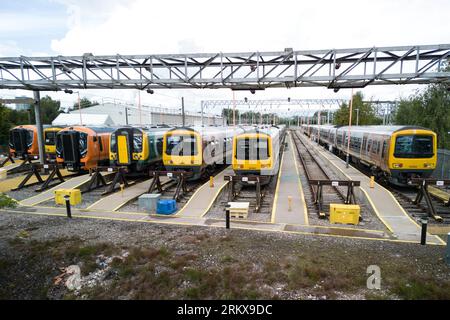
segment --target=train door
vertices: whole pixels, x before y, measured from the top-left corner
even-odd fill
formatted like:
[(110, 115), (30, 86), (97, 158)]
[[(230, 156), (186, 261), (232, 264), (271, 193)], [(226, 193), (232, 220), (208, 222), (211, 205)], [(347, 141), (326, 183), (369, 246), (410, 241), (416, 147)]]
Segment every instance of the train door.
[(127, 165), (131, 164), (131, 155), (133, 151), (133, 128), (125, 128), (118, 130), (114, 133), (116, 138), (117, 150), (117, 163), (120, 165)]

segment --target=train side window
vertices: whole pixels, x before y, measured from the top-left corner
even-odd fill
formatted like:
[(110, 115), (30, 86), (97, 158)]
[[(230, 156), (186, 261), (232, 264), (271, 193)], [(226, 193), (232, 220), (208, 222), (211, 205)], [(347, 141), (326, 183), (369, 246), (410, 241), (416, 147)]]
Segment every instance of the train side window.
[(385, 156), (387, 146), (387, 142), (385, 141), (384, 140), (383, 145), (381, 157), (384, 158)]
[(100, 151), (104, 151), (103, 150), (102, 138), (100, 137), (98, 137), (98, 141), (100, 149)]
[(372, 140), (370, 139), (368, 140), (367, 149), (367, 153), (370, 152), (372, 145)]

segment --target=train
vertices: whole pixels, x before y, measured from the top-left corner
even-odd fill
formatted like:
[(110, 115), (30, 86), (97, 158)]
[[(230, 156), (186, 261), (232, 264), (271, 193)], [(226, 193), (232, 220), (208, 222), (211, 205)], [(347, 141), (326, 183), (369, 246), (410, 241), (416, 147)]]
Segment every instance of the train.
[(162, 163), (163, 145), (163, 140), (165, 132), (171, 128), (153, 127), (154, 128), (143, 127), (131, 127), (127, 126), (118, 128), (113, 131), (110, 138), (110, 148), (109, 157), (111, 165), (121, 166), (125, 166), (129, 168), (129, 172), (136, 173), (142, 172), (150, 166)]
[(409, 186), (412, 178), (429, 178), (436, 167), (437, 159), (437, 134), (429, 129), (417, 126), (403, 126), (399, 125), (387, 126), (350, 126), (346, 126), (316, 125), (303, 125), (302, 128), (305, 133), (323, 145), (327, 146), (330, 151), (339, 154), (347, 154), (348, 138), (350, 133), (349, 157), (352, 162), (366, 166), (377, 179), (383, 179), (395, 185)]
[[(31, 159), (39, 159), (39, 151), (36, 125), (20, 125), (9, 130), (9, 146), (11, 155), (23, 159), (27, 157)], [(44, 150), (47, 161), (54, 161), (56, 158), (56, 134), (64, 128), (57, 126), (43, 125), (44, 143)]]
[(190, 127), (178, 127), (170, 129), (164, 134), (163, 143), (163, 163), (167, 171), (186, 171), (191, 173), (189, 180), (197, 180), (204, 176), (213, 174), (216, 166), (221, 164), (230, 163), (232, 151), (233, 137), (238, 134), (245, 131), (240, 127), (232, 127), (212, 126), (210, 127), (196, 126)]
[(57, 163), (61, 164), (69, 171), (75, 172), (88, 170), (104, 165), (109, 165), (110, 137), (115, 128), (105, 126), (99, 127), (77, 126), (72, 126), (63, 129), (56, 134), (56, 157)]
[(272, 176), (277, 175), (280, 165), (280, 153), (281, 147), (284, 142), (286, 128), (283, 124), (276, 126), (257, 126), (235, 136), (233, 140), (232, 168), (237, 175), (245, 176), (246, 175), (254, 175), (269, 176), (271, 178), (265, 180), (262, 184), (266, 184), (270, 182)]

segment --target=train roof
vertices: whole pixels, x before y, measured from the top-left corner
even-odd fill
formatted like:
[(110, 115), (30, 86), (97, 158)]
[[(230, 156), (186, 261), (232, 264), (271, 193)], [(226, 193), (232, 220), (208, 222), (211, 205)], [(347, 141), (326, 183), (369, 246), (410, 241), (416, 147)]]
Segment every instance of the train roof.
[[(379, 126), (380, 125), (369, 125), (367, 126), (352, 126), (351, 129), (352, 132), (358, 132), (371, 133), (384, 134), (389, 135), (399, 131), (406, 130), (431, 130), (420, 126), (415, 126), (395, 125), (387, 126), (383, 125)], [(348, 126), (343, 126), (336, 128), (339, 130), (348, 130)]]
[(114, 131), (117, 127), (101, 126), (68, 126), (63, 129), (64, 130), (73, 128), (74, 130), (83, 128), (92, 130), (93, 131), (96, 133), (109, 133)]
[(170, 132), (178, 130), (182, 130), (193, 131), (198, 132), (203, 134), (204, 133), (209, 134), (207, 133), (223, 132), (239, 130), (244, 130), (240, 127), (226, 126), (217, 126), (212, 127), (208, 126), (187, 126), (185, 127), (175, 127), (168, 130), (165, 132)]
[[(367, 125), (365, 126), (351, 126), (351, 131), (353, 132), (370, 133), (385, 134), (389, 135), (395, 132), (406, 130), (431, 130), (427, 128), (419, 126), (395, 125)], [(324, 125), (309, 125), (312, 127), (316, 128), (320, 127), (322, 129), (334, 129), (348, 131), (348, 126)]]

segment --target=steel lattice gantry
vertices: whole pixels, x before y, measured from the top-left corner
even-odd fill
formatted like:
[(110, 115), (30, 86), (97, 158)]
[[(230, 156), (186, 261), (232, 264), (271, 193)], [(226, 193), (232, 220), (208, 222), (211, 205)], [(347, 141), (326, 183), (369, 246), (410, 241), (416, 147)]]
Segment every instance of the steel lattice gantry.
[(29, 57), (0, 57), (0, 89), (58, 90), (67, 89), (135, 89), (176, 88), (230, 88), (236, 90), (255, 90), (273, 87), (310, 87), (319, 86), (336, 89), (345, 88), (361, 88), (368, 85), (403, 84), (450, 83), (450, 73), (443, 68), (450, 55), (450, 44), (433, 45), (317, 50), (294, 51), (288, 48), (283, 51), (275, 52), (216, 53), (208, 54), (118, 55), (98, 56), (89, 53), (81, 56)]
[(225, 107), (236, 106), (278, 106), (282, 105), (293, 106), (314, 105), (325, 106), (334, 106), (339, 107), (343, 103), (349, 101), (342, 99), (268, 99), (252, 100), (205, 100), (201, 101), (202, 108), (214, 107), (219, 106)]

